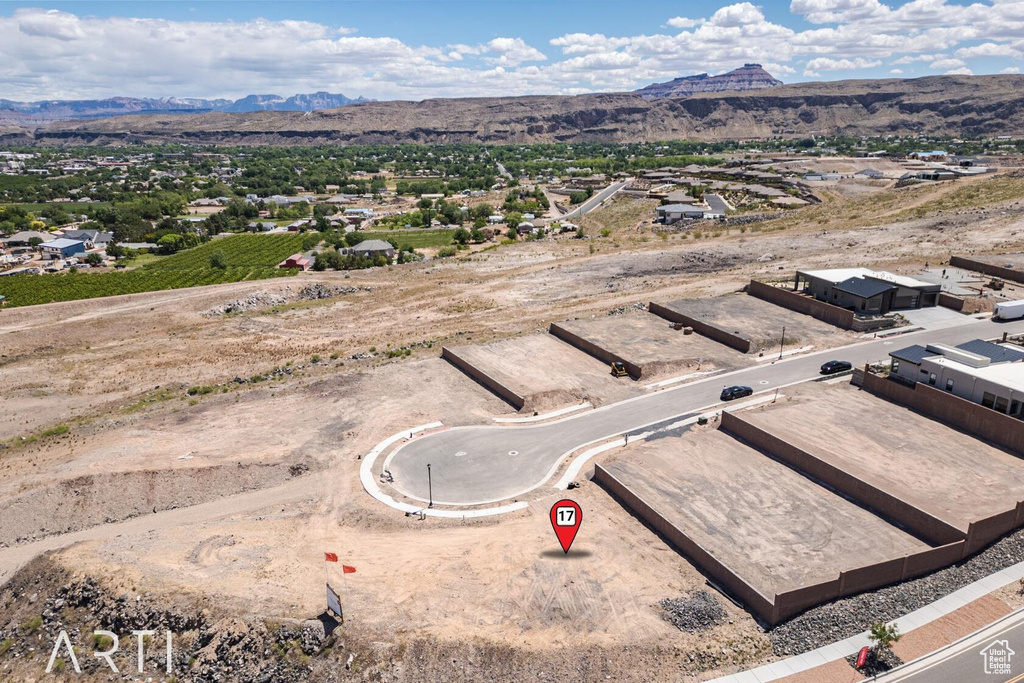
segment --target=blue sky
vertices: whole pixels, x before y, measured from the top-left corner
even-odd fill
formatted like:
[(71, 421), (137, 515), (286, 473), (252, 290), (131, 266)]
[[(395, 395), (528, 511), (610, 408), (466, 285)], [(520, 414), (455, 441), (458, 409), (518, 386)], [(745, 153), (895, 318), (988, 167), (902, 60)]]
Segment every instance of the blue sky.
[(237, 97), (251, 93), (291, 94), (321, 90), (386, 99), (621, 91), (695, 72), (719, 73), (755, 61), (786, 82), (958, 74), (1019, 73), (1024, 57), (1024, 0), (794, 0), (751, 2), (626, 2), (371, 1), (350, 2), (59, 2), (40, 5), (0, 2), (0, 98), (21, 100), (120, 96)]

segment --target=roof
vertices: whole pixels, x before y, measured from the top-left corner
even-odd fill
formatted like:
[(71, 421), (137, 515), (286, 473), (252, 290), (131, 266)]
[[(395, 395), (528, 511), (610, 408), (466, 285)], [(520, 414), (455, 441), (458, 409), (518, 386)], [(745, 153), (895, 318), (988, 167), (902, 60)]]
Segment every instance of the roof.
[(927, 350), (924, 346), (918, 345), (913, 345), (908, 347), (894, 351), (889, 354), (892, 358), (914, 364), (919, 365), (924, 358), (935, 354)]
[(923, 288), (932, 290), (936, 289), (934, 283), (927, 282), (903, 275), (899, 275), (886, 271), (878, 271), (861, 267), (853, 267), (851, 268), (843, 268), (797, 271), (799, 274), (825, 280), (837, 285), (852, 278), (870, 278), (909, 288)]
[(388, 242), (376, 239), (365, 240), (354, 246), (352, 251), (376, 251), (395, 250), (394, 246)]
[(1009, 346), (1002, 345), (979, 339), (976, 339), (959, 345), (955, 348), (989, 358), (993, 364), (1021, 361), (1024, 360), (1024, 350)]
[(84, 242), (80, 240), (75, 240), (62, 238), (51, 241), (41, 246), (44, 246), (50, 248), (64, 249), (74, 247), (82, 247), (84, 251)]
[(55, 238), (48, 233), (45, 233), (37, 231), (22, 231), (10, 236), (7, 240), (9, 242), (26, 242), (32, 238), (38, 238), (46, 242), (53, 240)]
[(1024, 393), (1024, 363), (1003, 363), (981, 367), (972, 367), (945, 357), (937, 357), (933, 359), (936, 364), (951, 367), (966, 375), (989, 381), (1017, 392)]
[(682, 212), (695, 211), (693, 212), (699, 211), (703, 213), (704, 209), (688, 204), (669, 204), (657, 207), (659, 211)]
[(892, 284), (887, 283), (872, 279), (860, 277), (852, 277), (848, 279), (833, 285), (833, 288), (853, 295), (867, 299), (880, 295), (894, 288)]

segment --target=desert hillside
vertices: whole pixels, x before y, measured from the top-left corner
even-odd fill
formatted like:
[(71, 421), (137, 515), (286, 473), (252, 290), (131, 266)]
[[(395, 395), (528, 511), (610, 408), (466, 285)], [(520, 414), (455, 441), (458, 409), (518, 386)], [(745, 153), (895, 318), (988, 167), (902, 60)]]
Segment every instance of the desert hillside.
[(30, 132), (17, 132), (0, 137), (0, 142), (52, 145), (107, 144), (169, 141), (223, 144), (319, 144), (446, 143), (477, 142), (500, 144), (601, 141), (622, 142), (681, 138), (715, 140), (820, 134), (876, 135), (907, 134), (970, 136), (1013, 134), (1024, 126), (1024, 75), (943, 76), (914, 79), (855, 80), (787, 85), (758, 91), (699, 94), (689, 98), (646, 100), (632, 93), (574, 96), (542, 96), (499, 98), (436, 99), (419, 102), (374, 102), (309, 113), (276, 112), (125, 116), (102, 120), (58, 122)]

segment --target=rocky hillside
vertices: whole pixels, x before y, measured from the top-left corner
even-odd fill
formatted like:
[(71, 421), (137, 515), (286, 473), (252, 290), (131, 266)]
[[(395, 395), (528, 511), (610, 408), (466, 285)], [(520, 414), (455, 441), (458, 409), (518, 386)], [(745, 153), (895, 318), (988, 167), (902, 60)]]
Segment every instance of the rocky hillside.
[(756, 90), (771, 88), (783, 85), (782, 81), (775, 78), (758, 64), (748, 63), (742, 67), (717, 76), (710, 76), (706, 73), (697, 75), (677, 78), (668, 82), (651, 84), (634, 92), (645, 98), (672, 98), (687, 97), (700, 93), (709, 93)]
[(824, 134), (875, 135), (892, 133), (967, 136), (1018, 134), (1024, 126), (1024, 75), (940, 76), (909, 80), (889, 79), (796, 84), (745, 92), (705, 93), (682, 99), (664, 98), (647, 99), (631, 93), (600, 95), (428, 100), (420, 102), (374, 102), (309, 113), (273, 112), (127, 116), (103, 120), (58, 122), (30, 132), (15, 132), (0, 136), (0, 143), (56, 145), (107, 144), (173, 141), (188, 143), (287, 145), (302, 144), (370, 144), (479, 142), (499, 144), (568, 141), (652, 141), (682, 138), (712, 140)]
[(237, 112), (270, 111), (307, 111), (336, 108), (352, 104), (372, 101), (361, 97), (353, 99), (344, 95), (325, 92), (318, 92), (309, 94), (298, 94), (288, 98), (277, 95), (249, 95), (239, 100), (187, 98), (145, 98), (119, 97), (97, 100), (50, 100), (25, 102), (0, 99), (0, 123), (11, 125), (22, 125), (41, 124), (59, 120), (104, 118), (134, 114), (182, 114), (214, 111)]

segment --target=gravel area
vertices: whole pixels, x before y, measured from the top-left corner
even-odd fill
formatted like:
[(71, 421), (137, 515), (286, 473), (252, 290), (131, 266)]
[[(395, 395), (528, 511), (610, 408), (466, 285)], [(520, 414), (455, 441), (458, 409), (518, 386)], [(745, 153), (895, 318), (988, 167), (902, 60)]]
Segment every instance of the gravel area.
[[(872, 648), (869, 652), (864, 668), (856, 669), (865, 676), (874, 676), (886, 672), (899, 666), (905, 663), (891, 650), (883, 650), (879, 651)], [(859, 652), (845, 658), (852, 668), (857, 668), (856, 664)]]
[(671, 623), (681, 630), (688, 632), (699, 632), (707, 630), (723, 622), (728, 615), (716, 597), (703, 589), (696, 592), (689, 597), (672, 599), (667, 598), (660, 601), (659, 605), (664, 611), (663, 618)]
[(927, 576), (823, 605), (803, 613), (771, 630), (768, 634), (776, 655), (787, 656), (802, 653), (833, 642), (847, 638), (867, 630), (872, 622), (879, 620), (891, 621), (922, 607), (969, 584), (987, 577), (995, 572), (1024, 560), (1024, 529), (1020, 529), (964, 562), (939, 571)]

